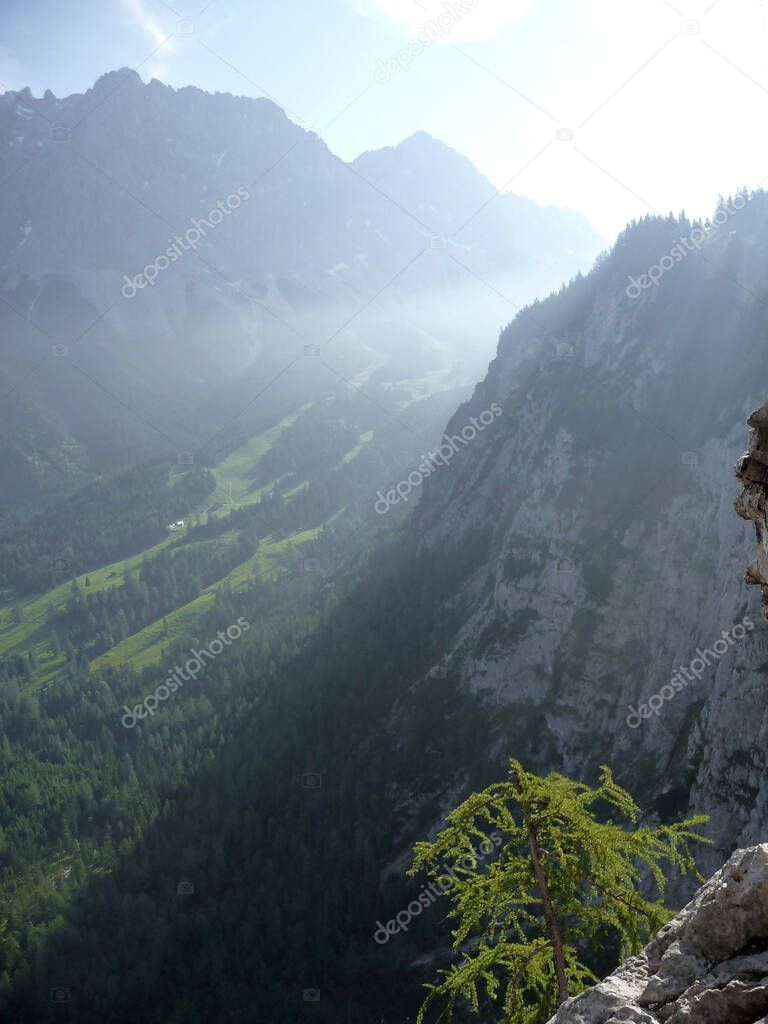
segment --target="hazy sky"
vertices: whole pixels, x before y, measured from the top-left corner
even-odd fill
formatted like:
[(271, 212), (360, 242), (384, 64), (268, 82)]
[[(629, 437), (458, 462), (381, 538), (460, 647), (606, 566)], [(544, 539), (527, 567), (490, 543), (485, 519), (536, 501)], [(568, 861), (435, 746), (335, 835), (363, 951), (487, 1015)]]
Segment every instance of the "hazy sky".
[[(82, 0), (69, 5), (51, 0), (3, 0), (3, 35), (0, 44), (0, 76), (4, 89), (30, 85), (37, 96), (49, 87), (58, 95), (85, 91), (103, 71), (128, 66), (175, 86), (194, 84), (208, 90), (271, 96), (297, 121), (320, 132), (330, 147), (344, 158), (400, 140), (422, 128), (468, 155), (497, 187), (582, 211), (609, 238), (630, 218), (653, 209), (709, 213), (719, 194), (768, 180), (768, 148), (765, 143), (768, 108), (767, 0), (211, 0)], [(385, 68), (439, 14), (443, 25), (425, 30), (430, 45), (394, 75)], [(557, 140), (563, 128), (573, 131), (572, 141)]]

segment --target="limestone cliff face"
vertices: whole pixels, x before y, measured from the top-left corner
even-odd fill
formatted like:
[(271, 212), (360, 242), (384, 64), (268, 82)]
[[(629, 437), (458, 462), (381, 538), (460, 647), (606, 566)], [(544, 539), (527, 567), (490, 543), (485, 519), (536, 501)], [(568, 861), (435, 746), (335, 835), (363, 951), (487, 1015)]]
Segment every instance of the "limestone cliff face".
[(747, 542), (733, 507), (733, 465), (745, 446), (745, 419), (764, 400), (768, 371), (763, 302), (768, 270), (768, 198), (760, 194), (722, 230), (710, 229), (701, 257), (694, 253), (635, 299), (627, 297), (627, 280), (654, 264), (691, 225), (684, 221), (654, 220), (633, 226), (591, 274), (519, 315), (501, 337), (497, 358), (472, 398), (447, 427), (454, 436), (495, 402), (504, 412), (427, 480), (414, 525), (422, 549), (438, 558), (454, 544), (465, 550), (481, 536), (483, 555), (470, 579), (445, 605), (445, 618), (462, 622), (445, 649), (442, 670), (499, 709), (487, 743), (500, 759), (521, 748), (521, 736), (536, 738), (526, 762), (535, 770), (558, 769), (583, 778), (607, 762), (650, 815), (678, 817), (692, 811), (709, 814), (713, 847), (703, 858), (704, 871), (713, 871), (738, 846), (752, 845), (768, 835), (767, 707), (768, 632), (752, 593), (742, 583)]
[(599, 985), (564, 1003), (549, 1024), (737, 1024), (765, 1024), (768, 1020), (768, 843), (734, 853), (727, 863), (698, 891), (692, 901), (658, 933), (652, 942), (637, 956), (630, 958)]

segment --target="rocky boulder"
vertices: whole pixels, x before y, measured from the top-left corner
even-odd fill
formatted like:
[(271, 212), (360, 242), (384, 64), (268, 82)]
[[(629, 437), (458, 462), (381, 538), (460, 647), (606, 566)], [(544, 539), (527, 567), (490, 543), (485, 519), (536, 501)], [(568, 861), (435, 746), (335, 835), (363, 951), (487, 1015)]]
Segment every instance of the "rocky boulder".
[(638, 955), (629, 959), (601, 983), (566, 1002), (548, 1024), (744, 1024), (768, 1024), (768, 843), (736, 851), (722, 868), (699, 890), (691, 902), (660, 930), (652, 942)]

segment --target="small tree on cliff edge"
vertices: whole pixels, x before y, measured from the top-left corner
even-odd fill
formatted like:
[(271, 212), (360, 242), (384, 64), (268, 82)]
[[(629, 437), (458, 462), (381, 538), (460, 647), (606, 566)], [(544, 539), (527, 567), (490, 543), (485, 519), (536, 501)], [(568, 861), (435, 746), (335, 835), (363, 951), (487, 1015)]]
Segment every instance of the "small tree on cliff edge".
[[(461, 957), (430, 989), (417, 1018), (421, 1024), (432, 1002), (444, 999), (449, 1020), (456, 1003), (467, 999), (477, 1012), (484, 990), (491, 1002), (503, 997), (504, 1024), (531, 1024), (546, 1020), (564, 1000), (599, 980), (579, 958), (579, 950), (589, 946), (601, 948), (610, 934), (620, 939), (623, 957), (635, 953), (672, 915), (663, 904), (666, 879), (661, 864), (697, 873), (688, 841), (708, 841), (692, 829), (708, 820), (703, 816), (656, 828), (635, 826), (639, 810), (631, 796), (614, 782), (609, 768), (602, 767), (598, 788), (592, 789), (554, 772), (544, 779), (526, 772), (512, 759), (509, 779), (471, 796), (447, 816), (447, 827), (431, 842), (417, 843), (410, 875), (424, 869), (444, 889), (449, 878), (452, 919), (456, 919), (453, 948)], [(649, 901), (639, 892), (643, 866), (652, 873), (659, 898)], [(495, 830), (503, 835), (504, 843), (495, 859), (482, 865), (483, 851), (493, 848), (488, 835)], [(626, 827), (594, 816), (614, 812), (627, 821)], [(454, 879), (444, 874), (446, 864), (453, 867)]]

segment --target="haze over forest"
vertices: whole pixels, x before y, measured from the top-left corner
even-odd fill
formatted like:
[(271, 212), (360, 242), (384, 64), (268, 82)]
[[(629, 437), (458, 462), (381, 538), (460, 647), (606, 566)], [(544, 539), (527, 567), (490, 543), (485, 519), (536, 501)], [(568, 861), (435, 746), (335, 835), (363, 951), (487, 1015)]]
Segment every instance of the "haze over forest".
[[(768, 567), (768, 202), (764, 148), (766, 6), (754, 0), (677, 5), (657, 0), (332, 0), (331, 4), (214, 2), (193, 9), (155, 0), (87, 0), (73, 11), (44, 0), (6, 3), (0, 65), (0, 1016), (2, 1021), (428, 1024), (454, 1022), (763, 1021), (768, 1013), (757, 979), (768, 953), (757, 923), (737, 948), (684, 965), (673, 1008), (647, 993), (675, 988), (646, 950), (650, 986), (611, 1003), (624, 982), (577, 997), (638, 952), (734, 852), (768, 843), (768, 786), (765, 773)], [(659, 875), (641, 853), (673, 844)], [(672, 928), (698, 929), (697, 899)], [(634, 844), (624, 862), (614, 812)], [(758, 850), (728, 863), (763, 863)]]

